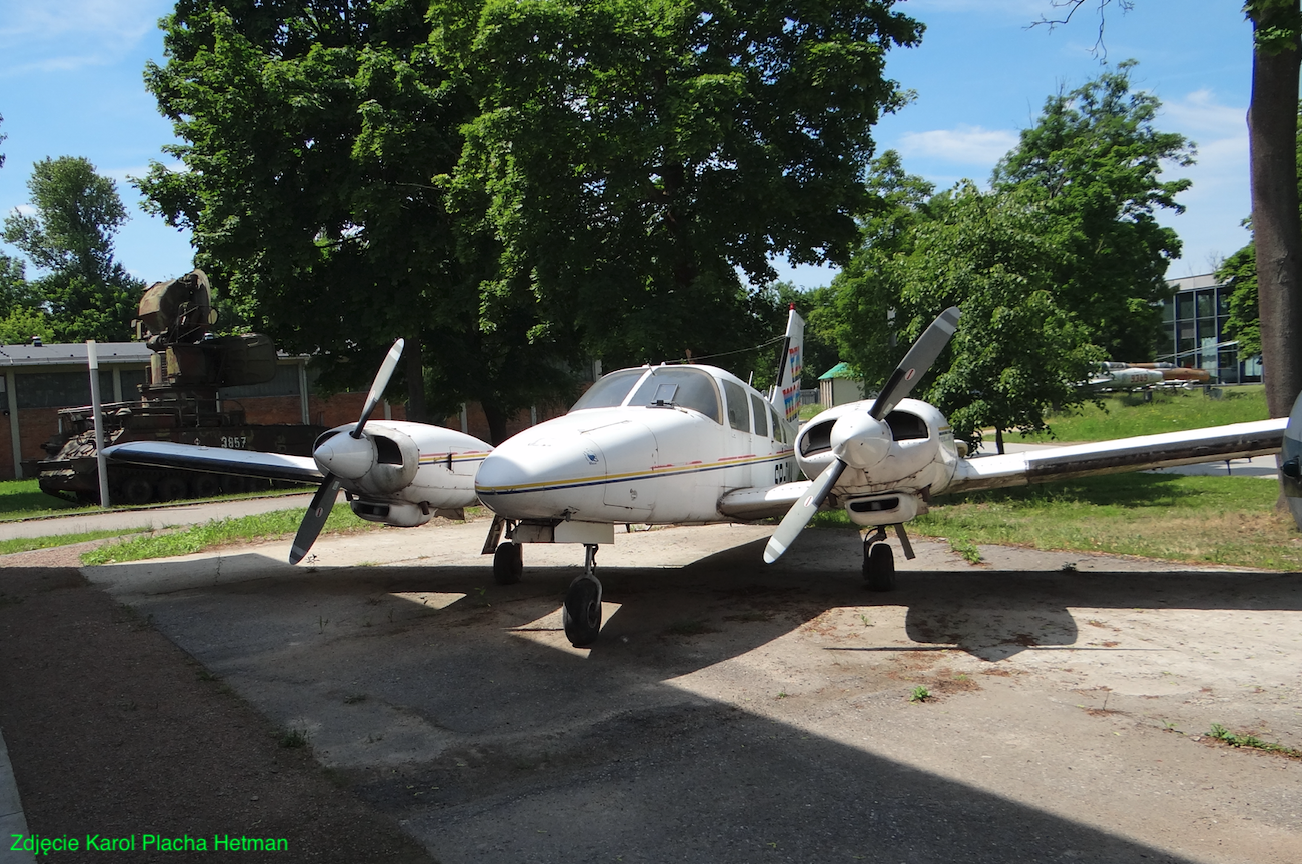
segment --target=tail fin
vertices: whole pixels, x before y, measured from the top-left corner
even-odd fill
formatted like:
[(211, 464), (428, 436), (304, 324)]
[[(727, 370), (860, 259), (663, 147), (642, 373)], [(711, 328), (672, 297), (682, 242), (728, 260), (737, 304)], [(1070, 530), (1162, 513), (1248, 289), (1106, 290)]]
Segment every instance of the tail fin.
[(781, 415), (794, 424), (799, 414), (805, 320), (795, 311), (795, 304), (790, 304), (789, 317), (775, 387), (769, 399)]

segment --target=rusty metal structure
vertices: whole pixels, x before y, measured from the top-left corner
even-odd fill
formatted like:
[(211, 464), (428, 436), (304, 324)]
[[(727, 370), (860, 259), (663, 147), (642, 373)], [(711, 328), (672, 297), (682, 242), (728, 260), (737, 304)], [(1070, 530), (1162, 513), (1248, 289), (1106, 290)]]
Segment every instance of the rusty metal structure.
[[(260, 384), (272, 380), (277, 367), (276, 348), (264, 334), (213, 336), (209, 328), (217, 322), (208, 277), (199, 269), (179, 278), (154, 284), (144, 292), (138, 305), (137, 334), (152, 352), (148, 375), (137, 400), (102, 404), (106, 446), (136, 440), (161, 440), (216, 447), (311, 455), (313, 442), (325, 427), (297, 424), (249, 424), (238, 401), (218, 398), (220, 388)], [(59, 410), (60, 431), (42, 446), (48, 457), (36, 463), (40, 488), (47, 493), (84, 502), (99, 501), (93, 412), (90, 405)], [(175, 469), (152, 469), (114, 465), (109, 468), (109, 496), (112, 503), (135, 505), (233, 492), (253, 491), (268, 481)]]

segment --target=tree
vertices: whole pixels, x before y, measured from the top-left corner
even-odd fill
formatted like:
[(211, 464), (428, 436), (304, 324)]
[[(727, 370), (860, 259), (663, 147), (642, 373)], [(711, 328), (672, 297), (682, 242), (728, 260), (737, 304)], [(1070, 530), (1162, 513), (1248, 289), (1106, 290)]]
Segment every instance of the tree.
[(1268, 407), (1271, 417), (1287, 417), (1297, 396), (1302, 392), (1302, 219), (1299, 215), (1297, 136), (1302, 22), (1299, 0), (1249, 0), (1243, 8), (1253, 26), (1254, 45), (1252, 91), (1248, 117), (1252, 195), (1252, 221), (1261, 318), (1260, 331), (1263, 371)]
[(482, 4), (435, 3), (437, 51), (477, 95), (477, 109), (457, 171), (446, 180), (454, 207), (468, 233), (497, 248), (490, 296), (534, 296), (548, 327), (572, 327), (591, 353), (616, 362), (719, 353), (765, 338), (738, 269), (756, 286), (773, 280), (769, 257), (783, 253), (796, 263), (846, 259), (856, 240), (855, 218), (871, 200), (859, 181), (872, 151), (871, 125), (903, 100), (895, 84), (882, 75), (886, 50), (919, 41), (921, 25), (890, 10), (894, 0), (795, 2), (776, 7), (748, 0), (721, 7), (676, 0), (664, 3), (485, 0)]
[[(392, 338), (406, 336), (404, 366), (410, 419), (453, 412), (462, 401), (479, 398), (492, 420), (556, 388), (552, 379), (499, 368), (497, 346), (481, 332), (478, 275), (472, 253), (465, 256), (432, 178), (453, 168), (461, 148), (460, 128), (471, 106), (428, 52), (427, 3), (414, 1), (316, 0), (300, 4), (182, 0), (163, 22), (167, 64), (147, 66), (146, 82), (183, 144), (165, 148), (188, 167), (175, 173), (156, 163), (138, 185), (156, 212), (193, 232), (197, 260), (241, 307), (242, 313), (287, 349), (317, 354), (325, 387), (365, 386)], [(426, 368), (439, 391), (427, 407)], [(509, 335), (527, 343), (524, 330)]]
[[(1271, 417), (1286, 417), (1302, 387), (1302, 220), (1299, 216), (1297, 192), (1298, 156), (1295, 146), (1298, 129), (1299, 73), (1302, 69), (1302, 2), (1298, 0), (1245, 0), (1243, 10), (1253, 29), (1253, 79), (1248, 116), (1253, 227), (1262, 312), (1261, 337), (1264, 380)], [(1038, 21), (1051, 25), (1067, 23), (1086, 0), (1050, 0), (1050, 6), (1068, 9), (1063, 19)], [(1106, 8), (1114, 0), (1098, 0), (1100, 42)], [(1116, 0), (1123, 12), (1133, 7), (1133, 0)]]
[(1174, 230), (1156, 224), (1157, 209), (1184, 210), (1174, 197), (1190, 186), (1190, 180), (1161, 181), (1162, 164), (1192, 165), (1194, 146), (1179, 134), (1159, 132), (1153, 124), (1161, 104), (1152, 94), (1130, 91), (1130, 72), (1136, 61), (1127, 61), (1071, 92), (1050, 97), (1035, 125), (1021, 132), (1019, 144), (996, 165), (991, 182), (998, 191), (1020, 188), (1045, 202), (1051, 230), (1059, 234), (1067, 251), (1055, 275), (1059, 302), (1092, 330), (1093, 340), (1115, 359), (1145, 359), (1161, 328), (1161, 301), (1171, 295), (1165, 277), (1169, 262), (1180, 254), (1180, 242)]
[(113, 234), (128, 218), (112, 180), (98, 175), (90, 161), (79, 157), (63, 157), (36, 162), (28, 185), (36, 215), (11, 214), (4, 221), (4, 240), (18, 246), (36, 267), (49, 272), (29, 284), (48, 311), (56, 339), (78, 341), (92, 338), (105, 341), (128, 340), (143, 284), (113, 259)]
[[(1059, 303), (1055, 279), (1067, 250), (1043, 230), (1045, 204), (1035, 196), (1015, 191), (983, 193), (967, 182), (926, 202), (929, 218), (911, 220), (905, 249), (878, 261), (877, 276), (891, 293), (889, 310), (879, 307), (884, 295), (868, 306), (893, 326), (876, 328), (894, 338), (894, 345), (853, 342), (841, 346), (857, 367), (870, 373), (870, 380), (882, 381), (939, 310), (958, 304), (963, 318), (946, 354), (933, 366), (934, 379), (925, 396), (946, 414), (957, 436), (979, 445), (982, 428), (994, 427), (998, 452), (1003, 452), (1003, 432), (1012, 428), (1032, 433), (1049, 429), (1045, 417), (1051, 407), (1069, 407), (1084, 400), (1076, 385), (1102, 355), (1090, 341), (1090, 330)], [(850, 305), (857, 285), (847, 280), (841, 287)]]
[[(1260, 354), (1262, 350), (1260, 330), (1260, 313), (1258, 297), (1256, 245), (1251, 241), (1222, 263), (1216, 274), (1218, 280), (1233, 286), (1226, 326), (1227, 335), (1238, 341), (1239, 356), (1244, 357)], [(1302, 202), (1302, 122), (1299, 122), (1299, 130), (1296, 142), (1299, 171), (1297, 182), (1300, 202)], [(1302, 101), (1298, 106), (1299, 117), (1302, 118)], [(1250, 217), (1245, 223), (1251, 226)]]
[(840, 356), (854, 366), (870, 387), (885, 382), (904, 350), (899, 347), (901, 319), (895, 313), (904, 288), (899, 278), (902, 261), (914, 251), (918, 227), (933, 218), (932, 205), (934, 186), (918, 176), (905, 173), (899, 154), (891, 149), (872, 162), (865, 186), (873, 194), (874, 206), (861, 223), (861, 246), (833, 281), (833, 309), (822, 317), (830, 319), (824, 328), (840, 347)]

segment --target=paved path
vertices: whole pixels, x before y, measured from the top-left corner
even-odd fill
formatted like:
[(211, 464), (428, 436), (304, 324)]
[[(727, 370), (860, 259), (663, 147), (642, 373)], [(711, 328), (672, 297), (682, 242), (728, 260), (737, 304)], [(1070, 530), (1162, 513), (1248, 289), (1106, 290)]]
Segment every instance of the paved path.
[(138, 530), (156, 530), (167, 527), (202, 523), (214, 519), (250, 515), (285, 509), (306, 509), (312, 497), (307, 494), (218, 501), (168, 507), (156, 507), (127, 510), (97, 511), (82, 511), (73, 515), (48, 517), (16, 521), (0, 522), (0, 540), (77, 533), (109, 529), (119, 529), (126, 533)]

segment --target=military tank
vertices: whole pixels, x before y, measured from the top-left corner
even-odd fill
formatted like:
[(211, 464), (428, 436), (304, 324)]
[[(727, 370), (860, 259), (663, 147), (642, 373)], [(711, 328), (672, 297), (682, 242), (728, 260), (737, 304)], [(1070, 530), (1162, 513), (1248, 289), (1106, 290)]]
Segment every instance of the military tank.
[[(220, 388), (261, 384), (273, 379), (277, 367), (276, 350), (270, 338), (262, 334), (215, 336), (209, 330), (217, 321), (207, 275), (198, 269), (175, 280), (156, 283), (144, 292), (138, 306), (137, 334), (152, 352), (146, 384), (140, 385), (138, 400), (101, 404), (105, 445), (137, 440), (162, 440), (216, 447), (311, 455), (313, 442), (325, 427), (299, 424), (249, 424), (239, 401), (218, 398)], [(61, 498), (97, 504), (99, 491), (93, 412), (90, 405), (59, 410), (59, 432), (42, 446), (48, 456), (35, 464), (41, 490)], [(137, 505), (269, 488), (268, 481), (175, 469), (150, 469), (110, 464), (108, 481), (111, 503)]]

